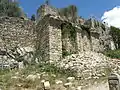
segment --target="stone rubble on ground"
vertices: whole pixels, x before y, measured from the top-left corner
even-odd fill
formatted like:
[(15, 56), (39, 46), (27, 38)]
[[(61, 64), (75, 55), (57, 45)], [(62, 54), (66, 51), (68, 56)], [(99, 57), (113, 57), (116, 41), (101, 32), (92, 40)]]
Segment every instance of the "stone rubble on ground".
[(69, 77), (67, 78), (68, 82), (73, 82), (75, 79), (75, 77)]
[(55, 83), (58, 84), (62, 84), (64, 83), (60, 80), (56, 80)]
[(51, 86), (50, 87), (50, 82), (49, 81), (45, 81), (44, 84), (44, 86), (45, 90), (50, 90)]
[(81, 90), (81, 86), (78, 86), (76, 90)]
[(40, 79), (40, 75), (36, 74), (37, 75), (31, 75), (33, 74), (29, 75), (25, 78), (28, 80), (36, 81), (34, 80), (39, 79)]
[(56, 66), (59, 66), (61, 68), (69, 69), (77, 72), (78, 76), (83, 78), (84, 79), (90, 79), (92, 78), (99, 79), (99, 77), (106, 76), (107, 72), (108, 74), (107, 70), (112, 69), (114, 72), (114, 70), (116, 66), (112, 61), (111, 59), (100, 53), (90, 52), (91, 51), (87, 52), (82, 52), (78, 54), (73, 54), (69, 56), (67, 56), (62, 60), (58, 62)]

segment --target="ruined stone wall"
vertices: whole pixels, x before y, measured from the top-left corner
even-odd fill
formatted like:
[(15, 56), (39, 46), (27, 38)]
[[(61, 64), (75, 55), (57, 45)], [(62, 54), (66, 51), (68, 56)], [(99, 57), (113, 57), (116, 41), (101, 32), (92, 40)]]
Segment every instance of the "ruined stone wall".
[(52, 62), (56, 62), (62, 59), (62, 45), (61, 36), (62, 36), (60, 28), (56, 28), (53, 26), (49, 26), (49, 46), (50, 44), (49, 48), (50, 60)]
[(32, 56), (31, 56), (30, 52), (33, 52), (35, 49), (34, 48), (36, 36), (35, 31), (35, 23), (29, 20), (26, 20), (22, 18), (12, 17), (0, 17), (0, 65), (2, 60), (2, 62), (9, 62), (11, 63), (13, 61), (20, 61), (29, 60), (27, 61), (31, 60)]
[(77, 44), (78, 52), (89, 51), (91, 51), (92, 47), (91, 46), (90, 36), (88, 32), (84, 29), (84, 30), (81, 28), (80, 27), (77, 31)]
[[(79, 17), (77, 20), (77, 24), (76, 25), (80, 28), (76, 28), (77, 30), (77, 32), (72, 32), (76, 34), (76, 35), (73, 41), (71, 41), (71, 37), (72, 38), (70, 34), (71, 30), (68, 26), (68, 30), (64, 31), (65, 30), (61, 29), (62, 33), (61, 37), (62, 39), (62, 51), (64, 54), (64, 51), (68, 53), (68, 54), (77, 52), (78, 51), (91, 51), (100, 52), (104, 52), (105, 50), (114, 49), (114, 44), (112, 39), (109, 33), (110, 32), (110, 28), (105, 25), (102, 23), (98, 21), (93, 18), (91, 18), (87, 20), (85, 20)], [(46, 5), (42, 5), (38, 10), (38, 23), (41, 17), (42, 18), (47, 15), (53, 16), (54, 20), (56, 17), (59, 21), (65, 22), (67, 24), (71, 23), (57, 12), (59, 12), (60, 11), (56, 9), (51, 7), (52, 6)], [(70, 27), (75, 28), (75, 26), (72, 26)], [(53, 22), (51, 23), (56, 23), (54, 22)], [(59, 24), (58, 26), (60, 26)]]
[(49, 25), (47, 21), (43, 20), (39, 22), (36, 27), (37, 36), (36, 47), (37, 52), (38, 56), (39, 59), (42, 60), (47, 61), (49, 58)]
[(36, 28), (38, 33), (36, 34), (38, 34), (37, 37), (37, 43), (38, 41), (37, 45), (38, 55), (40, 55), (41, 59), (42, 60), (49, 61), (50, 59), (50, 62), (54, 62), (60, 60), (62, 57), (62, 48), (61, 33), (60, 26), (60, 22), (56, 20), (49, 17), (50, 16), (46, 16), (41, 20), (40, 20), (37, 26), (37, 28)]
[(91, 51), (92, 48), (91, 47), (90, 37), (92, 37), (88, 34), (90, 33), (86, 30), (82, 30), (82, 35), (81, 33), (82, 37), (82, 41), (84, 41), (82, 43), (83, 51)]
[(82, 29), (83, 30), (84, 29), (90, 32), (87, 33), (90, 34), (90, 39), (89, 37), (91, 48), (91, 50), (95, 52), (104, 52), (105, 50), (109, 50), (113, 48), (114, 47), (114, 43), (111, 44), (112, 41), (113, 43), (112, 37), (110, 35), (110, 28), (108, 27), (104, 24), (94, 19), (88, 19), (90, 20), (85, 20), (87, 21), (83, 24)]
[[(61, 20), (60, 18), (56, 18), (52, 15), (48, 15), (39, 21), (37, 28), (38, 36), (37, 38), (39, 39), (38, 42), (40, 44), (37, 44), (39, 48), (38, 50), (42, 51), (41, 52), (42, 59), (49, 60), (57, 61), (64, 57), (68, 55), (86, 51), (101, 52), (105, 51), (106, 50), (111, 49), (110, 44), (112, 40), (109, 34), (110, 29), (103, 24), (98, 22), (99, 21), (94, 21), (94, 22), (90, 20), (86, 21), (87, 24), (86, 24), (76, 27), (69, 22), (67, 21)], [(38, 28), (41, 27), (43, 28)]]
[(62, 36), (61, 34), (62, 38), (61, 37), (62, 41), (62, 50), (63, 56), (69, 55), (75, 53), (77, 53), (77, 49), (76, 36), (77, 32), (76, 34), (76, 30), (70, 23), (66, 24), (68, 23), (64, 23), (61, 25), (61, 29), (62, 33), (61, 32)]
[(44, 16), (49, 14), (57, 16), (58, 14), (58, 12), (56, 8), (54, 8), (51, 6), (45, 4), (43, 5), (42, 5), (38, 8), (37, 13), (37, 22), (40, 22), (38, 21), (44, 17)]
[(34, 42), (35, 36), (34, 29), (35, 25), (32, 21), (28, 20), (21, 19), (19, 18), (5, 17), (1, 17), (0, 20), (0, 48), (4, 48), (4, 46), (8, 48), (14, 47), (17, 46), (22, 46), (20, 47), (27, 46), (32, 46)]
[(110, 50), (111, 48), (111, 43), (109, 43), (113, 40), (112, 39), (110, 35), (110, 28), (105, 25), (102, 23), (95, 20), (93, 21), (91, 21), (91, 25), (92, 25), (90, 29), (91, 34), (91, 38), (93, 51), (98, 52), (104, 52), (106, 50)]

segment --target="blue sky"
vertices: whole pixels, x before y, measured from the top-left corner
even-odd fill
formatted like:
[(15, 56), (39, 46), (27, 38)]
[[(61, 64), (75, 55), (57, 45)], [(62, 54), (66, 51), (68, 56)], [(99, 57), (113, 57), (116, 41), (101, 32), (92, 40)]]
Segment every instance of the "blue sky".
[[(50, 4), (53, 6), (58, 8), (65, 7), (72, 4), (77, 6), (78, 10), (79, 17), (80, 16), (81, 16), (85, 18), (89, 18), (90, 16), (94, 16), (98, 19), (100, 19), (104, 13), (106, 11), (110, 10), (115, 7), (120, 5), (120, 0), (50, 0)], [(23, 11), (27, 13), (29, 17), (33, 14), (35, 14), (38, 7), (46, 1), (44, 0), (19, 0), (20, 4), (20, 6), (25, 10)]]

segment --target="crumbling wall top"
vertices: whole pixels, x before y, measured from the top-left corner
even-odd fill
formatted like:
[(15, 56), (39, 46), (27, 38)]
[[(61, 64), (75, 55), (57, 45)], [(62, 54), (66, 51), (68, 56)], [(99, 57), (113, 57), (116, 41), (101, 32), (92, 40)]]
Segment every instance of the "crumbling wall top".
[(58, 10), (55, 8), (49, 5), (45, 4), (44, 4), (40, 6), (37, 11), (37, 19), (38, 21), (46, 15), (48, 14), (55, 15), (55, 16), (58, 15)]

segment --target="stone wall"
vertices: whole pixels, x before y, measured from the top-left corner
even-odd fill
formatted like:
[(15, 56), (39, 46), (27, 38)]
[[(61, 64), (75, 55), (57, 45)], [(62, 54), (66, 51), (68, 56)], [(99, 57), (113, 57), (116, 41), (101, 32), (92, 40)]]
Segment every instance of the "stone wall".
[(49, 23), (47, 22), (43, 19), (43, 20), (38, 23), (36, 27), (37, 36), (36, 47), (37, 52), (36, 53), (38, 54), (38, 58), (41, 60), (47, 61), (49, 58)]
[(54, 60), (54, 62), (60, 60), (62, 57), (62, 45), (61, 36), (61, 32), (60, 27), (59, 27), (61, 22), (58, 21), (49, 17), (50, 16), (47, 16), (45, 17), (40, 21), (39, 22), (37, 25), (37, 29), (36, 27), (38, 33), (36, 34), (38, 34), (37, 37), (37, 43), (38, 41), (37, 46), (37, 51), (39, 52), (36, 52), (40, 55), (40, 59), (47, 61), (51, 60), (49, 61), (53, 62)]
[(29, 60), (32, 56), (31, 57), (29, 52), (33, 52), (34, 50), (35, 41), (36, 35), (34, 30), (35, 28), (35, 23), (29, 20), (26, 20), (22, 18), (8, 17), (0, 17), (0, 63), (4, 61), (7, 62), (7, 61), (11, 62), (19, 59), (22, 59), (18, 61), (20, 61), (26, 59), (24, 60)]
[[(22, 18), (2, 17), (0, 19), (0, 31), (1, 29), (0, 35), (0, 39), (1, 45), (0, 43), (0, 48), (5, 50), (6, 49), (10, 50), (17, 47), (29, 47), (33, 48), (35, 44), (36, 51), (36, 55), (41, 59), (39, 60), (52, 61), (56, 61), (61, 60), (64, 56), (81, 52), (86, 51), (103, 52), (104, 51), (112, 48), (113, 50), (114, 44), (115, 43), (111, 43), (112, 41), (112, 39), (110, 35), (109, 34), (110, 29), (103, 24), (93, 19), (85, 20), (84, 21), (84, 22), (78, 24), (70, 23), (69, 21), (65, 20), (64, 20), (58, 16), (57, 17), (57, 13), (56, 9), (54, 9), (47, 5), (43, 5), (38, 11), (39, 15), (44, 16), (36, 23), (37, 25), (35, 26), (35, 23), (29, 20), (26, 20)], [(43, 9), (43, 13), (39, 13), (42, 12)], [(37, 31), (37, 36), (36, 34)], [(35, 30), (36, 28), (36, 32)]]
[(83, 51), (91, 51), (92, 47), (91, 49), (91, 38), (89, 37), (91, 37), (88, 30), (84, 29), (82, 31), (82, 35), (81, 33), (82, 37), (81, 40), (82, 38), (82, 43)]
[[(110, 49), (114, 49), (114, 44), (112, 38), (109, 33), (110, 32), (110, 28), (108, 27), (104, 24), (98, 21), (93, 18), (91, 18), (87, 20), (81, 19), (83, 18), (78, 17), (76, 21), (77, 21), (77, 24), (73, 23), (72, 23), (68, 20), (64, 18), (64, 17), (60, 15), (59, 10), (50, 6), (45, 4), (46, 5), (42, 5), (38, 10), (37, 14), (38, 18), (37, 21), (41, 20), (42, 22), (42, 18), (43, 18), (47, 15), (48, 15), (54, 19), (58, 20), (58, 22), (62, 22), (61, 21), (63, 22), (60, 24), (57, 23), (52, 20), (52, 24), (53, 23), (59, 24), (54, 28), (57, 28), (61, 26), (61, 24), (65, 23), (66, 25), (68, 24), (72, 24), (71, 28), (68, 27), (68, 28), (65, 32), (64, 28), (66, 29), (66, 27), (63, 27), (61, 29), (62, 33), (61, 37), (62, 43), (62, 51), (64, 54), (64, 51), (68, 53), (68, 54), (73, 53), (84, 51), (90, 51), (99, 52), (103, 52)], [(73, 41), (71, 41), (71, 37), (72, 38), (70, 34), (71, 31), (69, 31), (73, 28), (75, 28), (75, 32), (72, 32), (77, 35), (75, 36)], [(73, 29), (72, 31), (74, 31)], [(76, 25), (73, 25), (74, 24)], [(54, 33), (54, 30), (53, 31)]]
[(37, 13), (37, 22), (40, 22), (38, 21), (44, 17), (44, 16), (49, 14), (57, 16), (55, 15), (58, 15), (58, 12), (56, 8), (53, 8), (53, 7), (46, 4), (45, 4), (43, 5), (42, 5), (38, 8)]
[(110, 28), (108, 27), (104, 24), (94, 19), (91, 19), (87, 20), (83, 26), (85, 27), (86, 23), (89, 28), (88, 30), (90, 34), (91, 46), (92, 49), (90, 50), (97, 52), (104, 52), (106, 50), (110, 50), (112, 46), (113, 48), (114, 44), (113, 42), (111, 45), (111, 41), (113, 41), (111, 36), (110, 35)]
[(61, 25), (61, 29), (62, 33), (61, 32), (62, 39), (61, 37), (62, 43), (62, 47), (63, 57), (67, 55), (74, 54), (72, 53), (77, 53), (77, 49), (76, 36), (77, 32), (76, 34), (76, 29), (73, 27), (72, 26), (70, 23), (66, 24), (68, 23), (64, 23)]
[(57, 61), (59, 60), (63, 57), (68, 55), (85, 51), (102, 52), (103, 52), (106, 50), (107, 50), (111, 49), (111, 45), (110, 45), (112, 40), (111, 36), (109, 34), (110, 29), (103, 24), (97, 21), (88, 20), (83, 24), (79, 26), (75, 26), (75, 25), (67, 21), (63, 20), (56, 16), (55, 18), (53, 15), (46, 15), (44, 18), (39, 21), (37, 28), (38, 36), (37, 38), (39, 39), (38, 42), (38, 43), (40, 42), (41, 43), (36, 45), (40, 45), (37, 47), (40, 47), (39, 50), (44, 52), (44, 55), (40, 54), (44, 57), (41, 59), (47, 58), (44, 60), (49, 60), (47, 61), (54, 59), (52, 60)]
[(1, 45), (0, 43), (0, 48), (4, 48), (5, 45), (7, 48), (14, 47), (19, 45), (20, 46), (32, 46), (34, 42), (35, 36), (34, 30), (35, 24), (31, 21), (18, 18), (6, 17), (1, 17), (0, 20), (0, 41)]
[(62, 44), (61, 37), (62, 33), (61, 35), (61, 30), (58, 28), (53, 27), (55, 26), (49, 26), (49, 46), (50, 44), (49, 48), (50, 60), (52, 62), (57, 62), (57, 61), (62, 59)]

